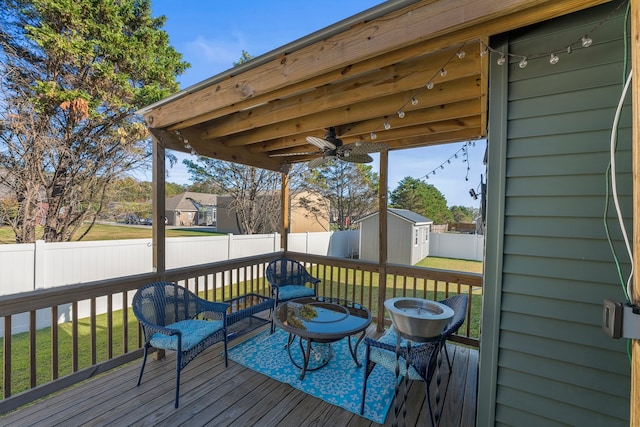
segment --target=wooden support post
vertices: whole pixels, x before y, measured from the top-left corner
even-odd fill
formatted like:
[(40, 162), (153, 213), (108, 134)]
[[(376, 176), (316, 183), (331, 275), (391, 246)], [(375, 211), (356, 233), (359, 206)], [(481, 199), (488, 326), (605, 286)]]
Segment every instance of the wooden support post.
[[(166, 269), (166, 242), (165, 238), (166, 234), (165, 223), (165, 166), (165, 148), (155, 136), (153, 136), (153, 171), (152, 175), (153, 185), (152, 207), (153, 213), (152, 236), (153, 258), (153, 267), (154, 271), (163, 275)], [(154, 359), (159, 360), (165, 357), (165, 350), (159, 349), (154, 354)]]
[(163, 273), (166, 269), (165, 248), (165, 173), (165, 148), (155, 136), (153, 138), (153, 173), (152, 177), (153, 183), (153, 194), (152, 199), (153, 203), (152, 207), (153, 211), (152, 238), (153, 252), (153, 270), (159, 273)]
[[(631, 87), (632, 93), (632, 130), (633, 188), (633, 262), (636, 267), (636, 272), (633, 278), (633, 291), (630, 297), (635, 305), (640, 304), (640, 276), (637, 271), (640, 259), (640, 152), (638, 144), (640, 144), (640, 77), (640, 25), (640, 0), (631, 0), (631, 55), (633, 78)], [(630, 426), (640, 427), (640, 378), (640, 340), (632, 340), (632, 351), (630, 413)]]
[(290, 231), (290, 198), (289, 177), (288, 173), (282, 173), (281, 196), (281, 209), (282, 215), (281, 238), (281, 247), (285, 253), (288, 251), (288, 235)]
[(386, 298), (386, 275), (387, 253), (387, 203), (388, 181), (388, 150), (383, 150), (380, 154), (380, 171), (378, 195), (379, 209), (379, 257), (378, 261), (379, 265), (378, 272), (379, 276), (378, 285), (378, 304), (377, 327), (377, 331), (380, 332), (384, 329), (384, 302)]

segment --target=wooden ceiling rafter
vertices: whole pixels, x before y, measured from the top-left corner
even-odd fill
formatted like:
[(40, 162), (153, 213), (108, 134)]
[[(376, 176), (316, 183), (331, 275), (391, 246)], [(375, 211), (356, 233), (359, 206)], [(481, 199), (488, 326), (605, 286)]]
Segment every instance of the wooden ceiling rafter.
[[(204, 83), (167, 102), (148, 107), (143, 113), (150, 127), (165, 129), (165, 147), (185, 152), (190, 150), (175, 135), (186, 135), (198, 154), (280, 171), (289, 163), (307, 160), (313, 156), (272, 157), (276, 154), (318, 151), (304, 139), (310, 135), (321, 137), (329, 126), (335, 127), (343, 143), (371, 141), (371, 131), (392, 150), (486, 137), (488, 56), (480, 57), (482, 43), (487, 44), (490, 36), (603, 3), (603, 0), (489, 0), (478, 3), (474, 0), (423, 0), (386, 14), (334, 31), (325, 37), (293, 44), (258, 63)], [(424, 84), (432, 78), (436, 86), (432, 91), (424, 90)], [(441, 78), (437, 73), (445, 64), (448, 74)], [(395, 115), (398, 107), (406, 113), (402, 120)], [(382, 126), (386, 119), (391, 123), (391, 130), (384, 130)], [(462, 45), (466, 58), (455, 57)], [(418, 105), (408, 103), (417, 92)]]

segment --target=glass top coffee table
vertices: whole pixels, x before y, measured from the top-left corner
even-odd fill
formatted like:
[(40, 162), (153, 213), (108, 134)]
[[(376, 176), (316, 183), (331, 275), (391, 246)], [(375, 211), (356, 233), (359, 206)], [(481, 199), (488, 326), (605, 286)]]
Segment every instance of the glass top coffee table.
[[(366, 329), (370, 324), (372, 319), (370, 311), (364, 306), (347, 300), (323, 297), (305, 297), (284, 302), (278, 305), (274, 313), (275, 324), (290, 334), (287, 346), (289, 357), (293, 364), (301, 369), (300, 380), (304, 379), (306, 372), (318, 369), (326, 365), (329, 361), (331, 354), (318, 366), (309, 369), (312, 343), (330, 343), (338, 341), (347, 336), (351, 355), (357, 366), (362, 367), (357, 358), (357, 349), (366, 334)], [(291, 353), (291, 347), (297, 336), (303, 357), (302, 367), (297, 363)], [(354, 346), (351, 339), (355, 334), (360, 334)], [(306, 340), (306, 347), (302, 342)]]

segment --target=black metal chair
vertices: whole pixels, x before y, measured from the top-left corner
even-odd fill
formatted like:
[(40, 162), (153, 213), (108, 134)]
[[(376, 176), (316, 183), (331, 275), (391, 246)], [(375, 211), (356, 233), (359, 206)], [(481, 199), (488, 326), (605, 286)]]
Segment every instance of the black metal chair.
[(453, 309), (454, 315), (445, 326), (441, 334), (442, 346), (444, 349), (450, 372), (452, 369), (452, 364), (448, 354), (446, 343), (447, 339), (452, 335), (457, 332), (466, 319), (468, 300), (467, 294), (458, 294), (440, 301), (439, 302)]
[(408, 376), (409, 380), (424, 381), (426, 398), (432, 425), (435, 425), (429, 393), (429, 384), (435, 372), (437, 357), (442, 341), (439, 335), (431, 341), (423, 343), (412, 342), (409, 352), (409, 366), (407, 370), (407, 341), (402, 337), (398, 363), (397, 360), (396, 349), (398, 333), (392, 325), (377, 341), (369, 337), (365, 338), (365, 373), (363, 382), (360, 415), (364, 413), (367, 384), (367, 379), (377, 364), (394, 373), (398, 365), (400, 377)]
[(225, 366), (228, 366), (227, 353), (227, 320), (226, 311), (230, 305), (225, 303), (211, 302), (200, 298), (189, 290), (170, 282), (155, 282), (144, 286), (137, 291), (133, 299), (132, 306), (134, 313), (142, 327), (145, 341), (143, 361), (137, 385), (140, 385), (146, 362), (149, 348), (153, 347), (159, 349), (172, 350), (176, 351), (176, 381), (175, 408), (179, 406), (180, 371), (201, 352), (210, 346), (220, 341), (224, 341), (224, 350)]
[(312, 276), (302, 264), (292, 259), (285, 258), (281, 258), (270, 262), (267, 267), (266, 272), (266, 276), (271, 288), (272, 297), (275, 299), (275, 306), (281, 302), (297, 298), (313, 296), (317, 296), (317, 285), (321, 280)]

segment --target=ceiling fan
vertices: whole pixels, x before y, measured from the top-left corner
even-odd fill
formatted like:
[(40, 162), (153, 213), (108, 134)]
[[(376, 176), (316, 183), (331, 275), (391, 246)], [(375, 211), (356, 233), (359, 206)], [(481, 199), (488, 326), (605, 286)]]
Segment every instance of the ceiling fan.
[(279, 156), (310, 155), (317, 154), (323, 155), (308, 162), (308, 168), (314, 168), (320, 166), (333, 159), (337, 159), (354, 163), (368, 163), (374, 160), (368, 153), (379, 152), (387, 148), (386, 144), (373, 142), (365, 143), (359, 142), (343, 145), (343, 141), (337, 137), (335, 128), (330, 127), (326, 133), (324, 139), (312, 136), (306, 137), (306, 141), (319, 149), (319, 151), (309, 152), (278, 154), (273, 154), (272, 157)]

